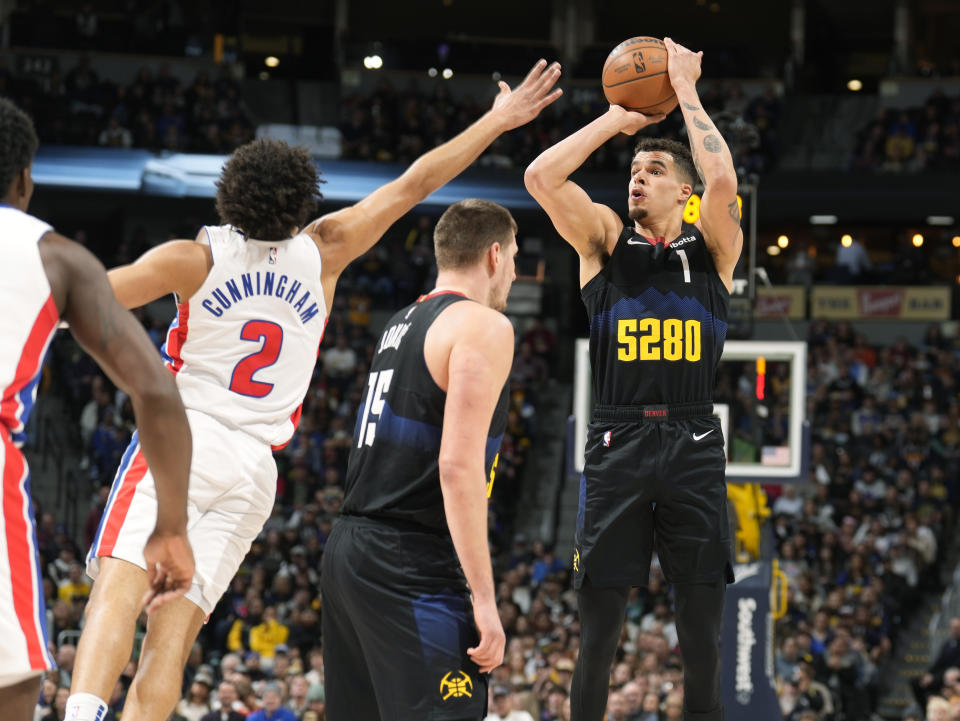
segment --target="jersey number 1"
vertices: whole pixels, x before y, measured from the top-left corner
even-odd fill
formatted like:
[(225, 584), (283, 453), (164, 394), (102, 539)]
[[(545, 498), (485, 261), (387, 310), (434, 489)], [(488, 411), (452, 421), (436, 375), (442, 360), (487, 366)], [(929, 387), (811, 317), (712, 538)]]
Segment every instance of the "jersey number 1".
[(275, 384), (254, 380), (253, 376), (259, 370), (271, 366), (277, 361), (283, 343), (283, 330), (281, 326), (273, 322), (261, 320), (251, 320), (242, 327), (240, 338), (244, 341), (263, 342), (262, 348), (239, 361), (233, 371), (229, 388), (233, 392), (255, 398), (263, 398), (272, 391)]
[(376, 430), (376, 423), (385, 406), (384, 395), (389, 389), (393, 373), (392, 369), (369, 373), (368, 390), (359, 429), (357, 447), (360, 448), (364, 445), (373, 446)]

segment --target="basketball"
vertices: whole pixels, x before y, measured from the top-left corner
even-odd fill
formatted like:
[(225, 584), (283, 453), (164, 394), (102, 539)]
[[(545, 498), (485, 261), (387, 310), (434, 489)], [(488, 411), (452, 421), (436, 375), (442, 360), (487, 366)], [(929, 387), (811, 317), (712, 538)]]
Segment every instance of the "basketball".
[(602, 83), (605, 96), (611, 104), (619, 105), (629, 110), (647, 114), (668, 113), (676, 107), (677, 100), (667, 72), (668, 61), (666, 49), (661, 39), (645, 36), (637, 36), (621, 42), (610, 53), (605, 61), (602, 73)]

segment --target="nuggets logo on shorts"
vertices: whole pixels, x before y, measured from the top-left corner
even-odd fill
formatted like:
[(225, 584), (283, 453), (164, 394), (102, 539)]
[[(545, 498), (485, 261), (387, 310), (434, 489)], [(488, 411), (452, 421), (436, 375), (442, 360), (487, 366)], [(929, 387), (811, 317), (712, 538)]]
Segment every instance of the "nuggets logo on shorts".
[(603, 435), (603, 445), (606, 447), (610, 447), (612, 439), (612, 431), (606, 431)]
[(455, 672), (459, 675), (453, 676), (454, 672), (448, 672), (443, 678), (440, 683), (440, 691), (443, 696), (443, 700), (446, 701), (451, 698), (458, 698), (465, 697), (472, 698), (473, 683), (469, 675), (462, 671)]
[(580, 568), (580, 554), (579, 549), (575, 549), (572, 563), (574, 572), (579, 572)]

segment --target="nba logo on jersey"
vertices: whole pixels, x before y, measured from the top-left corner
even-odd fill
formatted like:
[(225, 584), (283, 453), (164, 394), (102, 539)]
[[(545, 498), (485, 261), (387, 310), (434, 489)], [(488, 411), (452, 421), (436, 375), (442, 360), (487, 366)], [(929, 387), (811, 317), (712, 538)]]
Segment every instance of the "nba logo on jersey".
[(268, 264), (276, 264), (278, 255), (277, 247), (269, 247)]
[(602, 439), (604, 447), (610, 447), (612, 438), (612, 431), (606, 431), (603, 435)]

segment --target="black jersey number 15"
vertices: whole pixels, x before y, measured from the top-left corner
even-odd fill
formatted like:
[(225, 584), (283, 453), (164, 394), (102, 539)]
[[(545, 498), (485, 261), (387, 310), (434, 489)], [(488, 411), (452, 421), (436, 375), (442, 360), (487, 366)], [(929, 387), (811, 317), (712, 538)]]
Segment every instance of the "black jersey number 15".
[(357, 448), (361, 448), (365, 443), (368, 447), (373, 445), (376, 433), (376, 425), (385, 405), (384, 395), (389, 389), (393, 373), (392, 369), (369, 373), (368, 390), (364, 405), (362, 419), (359, 427)]

